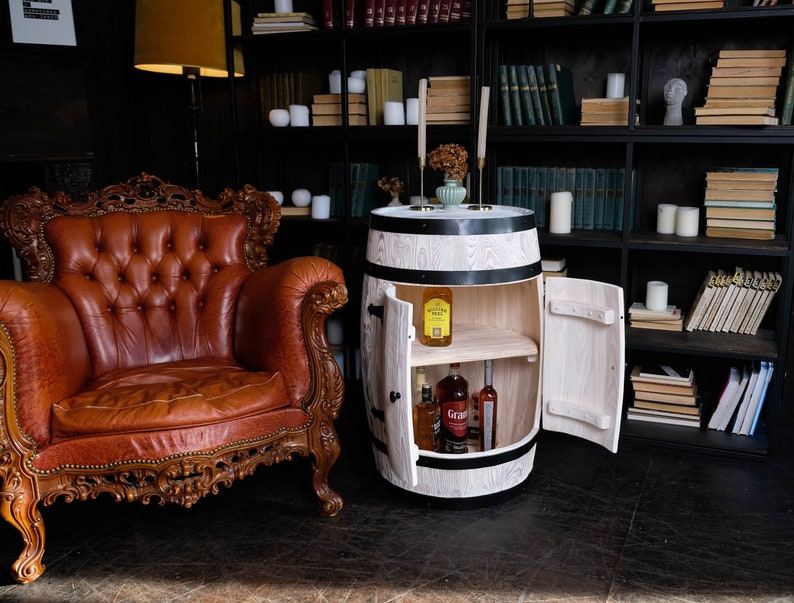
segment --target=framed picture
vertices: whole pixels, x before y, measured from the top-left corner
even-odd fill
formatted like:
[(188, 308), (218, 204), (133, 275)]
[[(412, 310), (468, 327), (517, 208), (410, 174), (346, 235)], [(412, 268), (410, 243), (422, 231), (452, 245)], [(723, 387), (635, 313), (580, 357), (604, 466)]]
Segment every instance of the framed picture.
[(71, 46), (76, 46), (76, 41), (73, 12), (71, 0), (8, 0), (12, 39), (13, 43)]

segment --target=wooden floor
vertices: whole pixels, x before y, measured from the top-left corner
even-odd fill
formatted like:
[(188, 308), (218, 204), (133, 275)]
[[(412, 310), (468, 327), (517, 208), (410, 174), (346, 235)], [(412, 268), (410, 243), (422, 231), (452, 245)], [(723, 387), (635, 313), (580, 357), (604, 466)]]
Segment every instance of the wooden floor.
[[(544, 434), (539, 443), (535, 469), (528, 481), (508, 500), (480, 509), (445, 510), (404, 500), (375, 471), (366, 436), (350, 408), (342, 417), (343, 455), (332, 474), (332, 485), (341, 492), (347, 504), (337, 519), (318, 518), (309, 488), (307, 463), (266, 469), (190, 509), (123, 504), (103, 501), (57, 505), (43, 510), (48, 539), (45, 574), (31, 585), (18, 585), (0, 577), (0, 601), (158, 602), (165, 601), (411, 603), (576, 601), (581, 602), (794, 602), (794, 472), (790, 460), (755, 461), (684, 452), (623, 441), (618, 455), (564, 436)], [(4, 523), (0, 527), (0, 563), (8, 567), (19, 550), (19, 536)]]

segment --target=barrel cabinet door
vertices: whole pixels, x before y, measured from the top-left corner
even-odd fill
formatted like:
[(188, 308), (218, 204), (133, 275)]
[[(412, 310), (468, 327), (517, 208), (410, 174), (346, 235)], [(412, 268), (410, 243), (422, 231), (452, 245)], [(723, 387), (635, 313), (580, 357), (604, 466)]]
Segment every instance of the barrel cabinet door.
[(623, 397), (624, 375), (624, 318), (623, 293), (620, 287), (600, 282), (562, 277), (546, 278), (545, 288), (545, 322), (543, 352), (543, 428), (581, 437), (599, 444), (613, 452), (617, 452)]
[(395, 288), (391, 286), (385, 290), (384, 305), (384, 339), (382, 364), (384, 392), (382, 392), (385, 408), (384, 412), (387, 441), (387, 452), (390, 464), (396, 478), (409, 486), (415, 486), (418, 480), (416, 463), (419, 457), (418, 448), (414, 442), (410, 375), (411, 343), (415, 337), (412, 321), (413, 305), (395, 297)]

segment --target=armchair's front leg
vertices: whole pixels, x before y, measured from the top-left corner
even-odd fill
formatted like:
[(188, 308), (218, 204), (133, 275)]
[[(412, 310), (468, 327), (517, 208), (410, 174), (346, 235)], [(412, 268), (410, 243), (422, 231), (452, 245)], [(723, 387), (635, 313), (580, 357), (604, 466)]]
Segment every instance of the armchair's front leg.
[(38, 501), (35, 495), (36, 489), (34, 481), (19, 470), (13, 462), (0, 466), (0, 480), (2, 487), (0, 494), (0, 515), (20, 532), (24, 545), (22, 552), (12, 566), (11, 574), (14, 579), (22, 583), (32, 582), (42, 574), (45, 568), (42, 562), (45, 545), (45, 535), (43, 522), (38, 507)]

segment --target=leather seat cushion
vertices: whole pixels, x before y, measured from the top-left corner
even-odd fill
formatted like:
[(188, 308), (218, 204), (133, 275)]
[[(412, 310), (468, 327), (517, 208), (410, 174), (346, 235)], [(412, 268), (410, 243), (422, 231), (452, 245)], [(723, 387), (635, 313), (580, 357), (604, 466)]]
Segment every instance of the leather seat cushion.
[(250, 372), (243, 367), (224, 359), (203, 359), (160, 364), (125, 370), (100, 377), (89, 389), (55, 404), (52, 409), (52, 442), (91, 435), (148, 432), (178, 428), (207, 426), (252, 415), (287, 406), (288, 400), (284, 382), (280, 372)]

